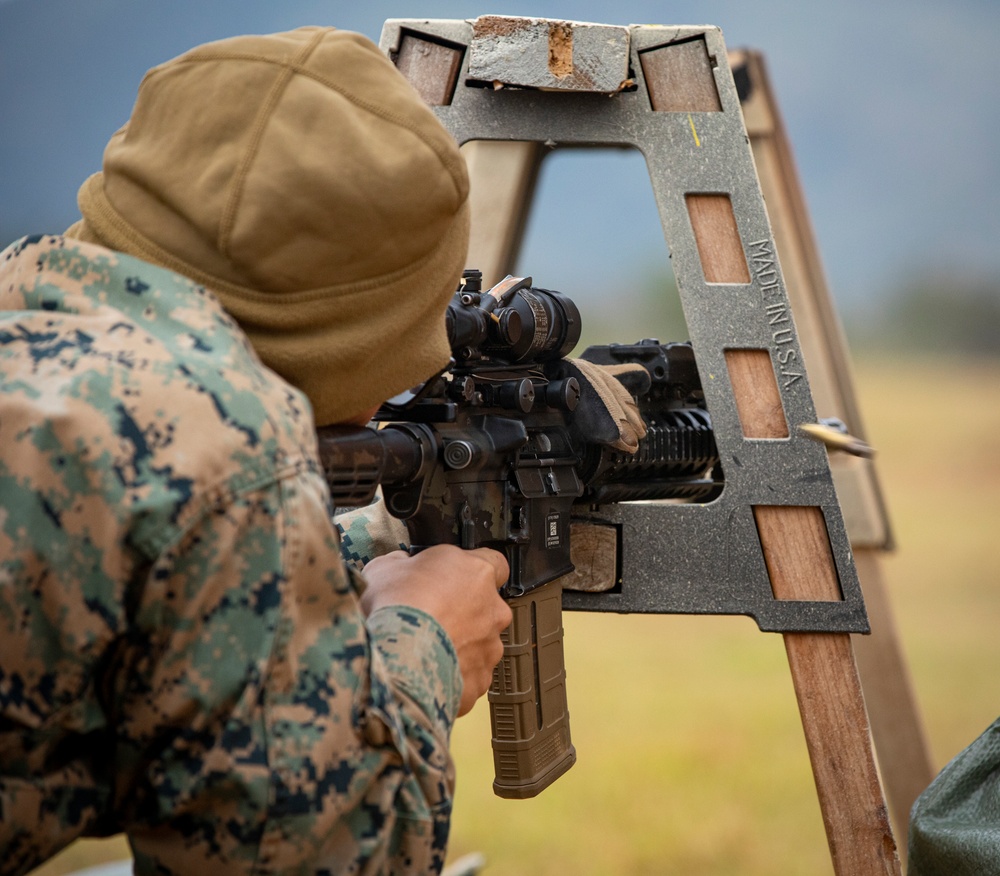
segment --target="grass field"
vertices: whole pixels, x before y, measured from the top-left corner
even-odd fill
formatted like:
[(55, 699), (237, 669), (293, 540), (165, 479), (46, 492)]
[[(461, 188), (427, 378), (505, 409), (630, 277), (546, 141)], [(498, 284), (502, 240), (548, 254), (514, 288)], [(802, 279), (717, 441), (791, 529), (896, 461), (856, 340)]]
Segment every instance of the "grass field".
[[(505, 801), (492, 796), (488, 709), (483, 702), (456, 727), (454, 745), (460, 781), (451, 844), (452, 859), (475, 850), (487, 856), (487, 876), (550, 874), (792, 875), (832, 873), (781, 637), (759, 633), (752, 621), (741, 618), (634, 617), (567, 614), (566, 655), (572, 728), (579, 763), (534, 801)], [(1000, 519), (1000, 364), (980, 365), (935, 361), (863, 361), (855, 367), (857, 388), (899, 547), (885, 562), (886, 578), (936, 765), (941, 766), (1000, 714), (1000, 657), (997, 523)], [(79, 843), (38, 873), (58, 874), (125, 851), (119, 839), (101, 844)]]

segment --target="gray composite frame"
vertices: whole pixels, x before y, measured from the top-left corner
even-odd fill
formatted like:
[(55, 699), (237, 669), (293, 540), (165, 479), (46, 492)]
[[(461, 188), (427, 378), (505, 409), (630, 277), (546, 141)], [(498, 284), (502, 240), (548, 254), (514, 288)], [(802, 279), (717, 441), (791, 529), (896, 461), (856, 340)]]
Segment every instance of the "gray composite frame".
[[(450, 105), (432, 107), (440, 120), (459, 142), (494, 140), (539, 142), (550, 148), (590, 146), (636, 148), (644, 155), (725, 472), (725, 488), (713, 503), (695, 505), (624, 503), (602, 506), (595, 518), (618, 528), (622, 574), (617, 589), (604, 593), (564, 592), (564, 609), (611, 612), (746, 615), (754, 618), (761, 630), (780, 632), (869, 632), (867, 614), (825, 447), (797, 433), (796, 424), (816, 422), (816, 413), (793, 320), (776, 321), (776, 314), (792, 314), (722, 35), (718, 28), (634, 25), (629, 28), (629, 68), (636, 87), (612, 95), (522, 88), (487, 88), (466, 84), (470, 53), (466, 49)], [(814, 506), (822, 511), (843, 599), (839, 601), (778, 600), (773, 594), (753, 514), (753, 506)], [(638, 53), (696, 38), (704, 38), (722, 109), (714, 112), (653, 111)], [(770, 355), (790, 435), (784, 439), (756, 439), (744, 437), (724, 353), (738, 349), (767, 350)], [(725, 194), (730, 198), (750, 276), (749, 283), (707, 283), (685, 199), (688, 194)], [(392, 57), (404, 32), (467, 48), (474, 32), (468, 20), (392, 20), (385, 22), (380, 48)]]

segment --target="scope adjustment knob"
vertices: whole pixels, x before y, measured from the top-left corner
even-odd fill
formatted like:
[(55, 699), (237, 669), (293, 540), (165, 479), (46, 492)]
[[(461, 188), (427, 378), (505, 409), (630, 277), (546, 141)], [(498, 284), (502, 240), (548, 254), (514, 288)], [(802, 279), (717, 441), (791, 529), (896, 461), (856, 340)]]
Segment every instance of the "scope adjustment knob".
[(581, 391), (579, 383), (575, 377), (567, 378), (553, 381), (548, 384), (545, 391), (545, 401), (552, 407), (572, 412), (576, 409), (580, 399)]
[(524, 413), (529, 413), (534, 405), (535, 397), (535, 386), (530, 378), (506, 381), (500, 386), (499, 395), (499, 402), (501, 406), (510, 410), (519, 410)]

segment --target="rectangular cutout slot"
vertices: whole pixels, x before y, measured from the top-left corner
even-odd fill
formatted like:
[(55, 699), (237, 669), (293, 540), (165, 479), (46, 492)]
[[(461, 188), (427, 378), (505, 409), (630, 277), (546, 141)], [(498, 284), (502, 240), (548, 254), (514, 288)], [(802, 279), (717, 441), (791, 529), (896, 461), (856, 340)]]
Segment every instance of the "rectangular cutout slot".
[(777, 600), (842, 601), (843, 595), (822, 510), (814, 506), (761, 506), (753, 506), (753, 513), (773, 594)]
[(433, 40), (422, 34), (403, 31), (398, 52), (394, 60), (397, 67), (429, 106), (443, 106), (451, 104), (464, 54), (464, 48)]
[(731, 200), (727, 193), (694, 193), (684, 196), (705, 279), (709, 283), (745, 284), (750, 282), (750, 275)]
[(766, 349), (726, 349), (724, 353), (731, 384), (744, 437), (751, 439), (787, 439), (790, 434), (770, 354)]
[(714, 60), (709, 54), (704, 37), (700, 36), (691, 39), (641, 51), (639, 57), (653, 110), (668, 112), (720, 112), (722, 108), (713, 72)]

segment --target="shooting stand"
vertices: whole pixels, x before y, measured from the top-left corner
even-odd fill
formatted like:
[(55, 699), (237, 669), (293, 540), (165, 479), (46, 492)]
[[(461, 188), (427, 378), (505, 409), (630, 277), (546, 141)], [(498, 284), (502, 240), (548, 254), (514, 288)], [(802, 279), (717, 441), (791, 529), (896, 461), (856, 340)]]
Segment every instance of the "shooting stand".
[[(854, 436), (862, 435), (843, 338), (829, 298), (787, 142), (759, 54), (726, 52), (720, 30), (711, 27), (613, 26), (486, 15), (476, 20), (391, 20), (385, 24), (380, 44), (464, 148), (471, 172), (473, 229), (469, 264), (481, 268), (489, 284), (512, 269), (540, 163), (547, 151), (564, 146), (635, 147), (645, 156), (725, 474), (725, 487), (716, 501), (701, 505), (624, 503), (603, 508), (593, 525), (621, 555), (622, 575), (607, 592), (564, 592), (563, 608), (598, 611), (751, 615), (762, 630), (783, 633), (835, 873), (850, 876), (901, 872), (876, 763), (858, 668), (864, 675), (875, 738), (898, 832), (905, 838), (909, 805), (933, 775), (878, 569), (878, 556), (891, 540), (871, 460), (834, 456), (796, 429), (820, 416), (840, 418)], [(855, 656), (850, 634), (869, 632), (869, 611), (876, 636)], [(859, 585), (859, 568), (867, 579), (868, 611)]]

